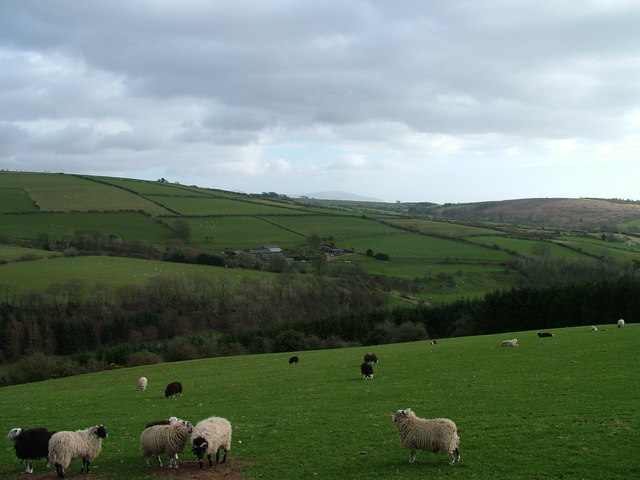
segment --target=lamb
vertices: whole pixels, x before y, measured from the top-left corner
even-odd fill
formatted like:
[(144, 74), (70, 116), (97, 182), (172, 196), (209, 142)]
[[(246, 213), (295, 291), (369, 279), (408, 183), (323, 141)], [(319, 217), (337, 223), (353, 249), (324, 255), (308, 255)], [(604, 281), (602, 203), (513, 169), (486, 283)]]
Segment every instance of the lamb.
[(7, 434), (7, 439), (15, 441), (14, 448), (19, 459), (27, 461), (27, 466), (24, 473), (33, 473), (33, 460), (48, 457), (48, 444), (51, 437), (54, 433), (43, 427), (22, 430), (21, 428), (14, 428)]
[(364, 379), (373, 379), (374, 374), (372, 365), (370, 363), (364, 362), (361, 365), (361, 372), (363, 376)]
[(172, 398), (178, 395), (182, 396), (182, 385), (180, 382), (176, 381), (168, 384), (165, 390), (164, 397), (167, 398)]
[(159, 466), (162, 466), (160, 455), (165, 453), (169, 458), (169, 468), (178, 468), (177, 458), (177, 454), (183, 451), (189, 436), (194, 427), (187, 421), (180, 420), (172, 424), (166, 425), (156, 425), (145, 429), (140, 436), (140, 451), (146, 461), (147, 466), (150, 466), (149, 459), (150, 455), (156, 455)]
[(623, 328), (625, 325), (625, 323), (624, 319), (619, 319), (617, 323), (617, 327), (619, 328)]
[(441, 451), (445, 451), (451, 455), (450, 464), (460, 460), (459, 445), (460, 441), (457, 432), (456, 424), (447, 418), (425, 419), (417, 417), (411, 409), (397, 410), (391, 419), (397, 424), (398, 435), (403, 446), (411, 450), (410, 463), (414, 463), (417, 450), (422, 450), (434, 452)]
[(598, 330), (599, 329), (595, 326), (592, 326), (590, 330), (592, 332), (597, 332)]
[(547, 337), (554, 337), (554, 334), (549, 332), (539, 332), (537, 333), (538, 337), (542, 338)]
[(293, 364), (297, 364), (299, 360), (298, 356), (293, 356), (289, 358), (288, 362), (290, 365)]
[(101, 441), (107, 437), (107, 433), (106, 428), (102, 425), (98, 425), (83, 430), (69, 431), (63, 431), (53, 434), (49, 442), (49, 451), (48, 458), (50, 463), (55, 464), (58, 478), (65, 478), (65, 470), (73, 459), (82, 459), (81, 473), (90, 473), (90, 464), (99, 454), (102, 446)]
[(152, 421), (146, 424), (145, 428), (148, 428), (152, 426), (159, 425), (169, 425), (177, 422), (180, 420), (176, 417), (170, 417), (170, 418), (162, 420), (154, 421)]
[(232, 429), (229, 421), (220, 417), (209, 417), (198, 422), (193, 429), (192, 438), (192, 452), (197, 456), (201, 470), (203, 467), (203, 458), (206, 453), (209, 462), (209, 466), (212, 467), (212, 454), (216, 452), (216, 465), (219, 460), (220, 449), (224, 449), (224, 456), (221, 463), (225, 463), (229, 451), (231, 447), (231, 443)]
[(145, 391), (147, 387), (148, 383), (148, 382), (147, 378), (143, 376), (138, 379), (138, 386), (140, 390), (141, 391)]
[(364, 362), (369, 363), (378, 363), (378, 359), (375, 353), (366, 353), (364, 356)]
[(506, 340), (501, 342), (501, 346), (518, 346), (518, 340), (516, 339), (512, 339), (510, 340)]

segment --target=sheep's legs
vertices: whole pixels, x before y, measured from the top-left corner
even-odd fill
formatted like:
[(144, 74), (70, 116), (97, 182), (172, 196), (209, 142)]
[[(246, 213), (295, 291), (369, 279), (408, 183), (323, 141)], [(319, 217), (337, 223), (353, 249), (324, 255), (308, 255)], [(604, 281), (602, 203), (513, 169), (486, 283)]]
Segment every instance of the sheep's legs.
[(414, 449), (415, 450), (411, 450), (411, 454), (410, 458), (409, 463), (414, 463), (416, 455), (416, 450)]
[(460, 452), (459, 454), (459, 449), (456, 447), (451, 454), (450, 462), (448, 463), (453, 464), (457, 461), (460, 461), (461, 459)]
[(27, 460), (27, 466), (25, 470), (25, 473), (33, 473), (33, 460)]
[[(208, 454), (207, 459), (208, 457), (209, 466), (211, 467), (213, 464), (212, 459), (212, 455), (210, 454)], [(216, 455), (216, 464), (218, 460), (217, 456)]]
[(177, 459), (178, 459), (177, 454), (174, 454), (174, 455), (170, 457), (169, 468), (176, 468), (177, 470), (178, 466)]
[(55, 464), (58, 477), (59, 478), (64, 478), (65, 476), (65, 471), (61, 464), (57, 463)]
[(84, 473), (90, 473), (91, 469), (90, 468), (90, 462), (84, 459), (82, 461), (81, 474)]
[[(222, 447), (224, 450), (224, 455), (223, 459), (221, 463), (225, 463), (227, 458), (228, 451)], [(220, 449), (219, 448), (216, 454), (216, 463), (218, 463)]]

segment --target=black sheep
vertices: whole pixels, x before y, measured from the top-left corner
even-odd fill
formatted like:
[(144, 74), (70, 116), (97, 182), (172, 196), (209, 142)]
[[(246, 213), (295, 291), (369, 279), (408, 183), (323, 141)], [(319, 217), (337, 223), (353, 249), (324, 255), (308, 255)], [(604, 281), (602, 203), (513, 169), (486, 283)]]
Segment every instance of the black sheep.
[(538, 332), (537, 334), (539, 338), (548, 337), (552, 337), (554, 336), (553, 333), (547, 332)]
[(289, 358), (288, 363), (290, 364), (294, 364), (298, 363), (299, 359), (298, 356), (293, 356)]
[(377, 357), (375, 353), (366, 353), (364, 357), (364, 362), (369, 363), (378, 363), (378, 361)]
[(177, 382), (172, 382), (168, 384), (165, 390), (164, 396), (167, 398), (174, 397), (178, 395), (182, 396), (182, 385), (181, 383), (176, 381)]
[(364, 361), (361, 365), (361, 372), (363, 376), (363, 378), (368, 379), (373, 379), (373, 368), (371, 364)]
[(6, 437), (10, 440), (14, 440), (14, 447), (17, 457), (27, 461), (26, 473), (33, 473), (33, 460), (48, 457), (48, 444), (51, 437), (55, 432), (50, 431), (43, 427), (24, 430), (18, 428), (12, 429)]

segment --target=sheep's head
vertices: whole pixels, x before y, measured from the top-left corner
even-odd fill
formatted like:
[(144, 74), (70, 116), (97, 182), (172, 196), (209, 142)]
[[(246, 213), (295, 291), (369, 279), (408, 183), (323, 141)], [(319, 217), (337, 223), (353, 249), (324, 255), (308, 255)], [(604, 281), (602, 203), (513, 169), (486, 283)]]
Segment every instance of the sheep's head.
[(7, 439), (10, 440), (15, 440), (17, 437), (22, 431), (22, 429), (18, 427), (11, 429), (7, 435)]
[(202, 466), (204, 454), (208, 447), (208, 443), (204, 437), (198, 437), (192, 440), (192, 452), (196, 455), (201, 466)]
[(93, 426), (94, 433), (100, 438), (107, 438), (108, 436), (106, 429), (107, 428), (102, 425), (94, 427)]
[(391, 419), (395, 422), (397, 422), (412, 415), (414, 415), (411, 409), (407, 409), (403, 410), (397, 410)]

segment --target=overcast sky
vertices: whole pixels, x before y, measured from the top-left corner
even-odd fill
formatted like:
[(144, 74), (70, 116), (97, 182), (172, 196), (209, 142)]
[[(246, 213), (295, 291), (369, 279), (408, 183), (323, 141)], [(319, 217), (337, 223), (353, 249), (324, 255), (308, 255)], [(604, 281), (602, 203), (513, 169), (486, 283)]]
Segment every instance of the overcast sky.
[(533, 197), (590, 197), (640, 199), (640, 2), (636, 0), (432, 0), (428, 1), (390, 0), (219, 0), (1, 0), (0, 5), (0, 169), (92, 174), (156, 180), (162, 176), (172, 182), (253, 193), (273, 191), (289, 195), (335, 190), (391, 201), (465, 202)]

